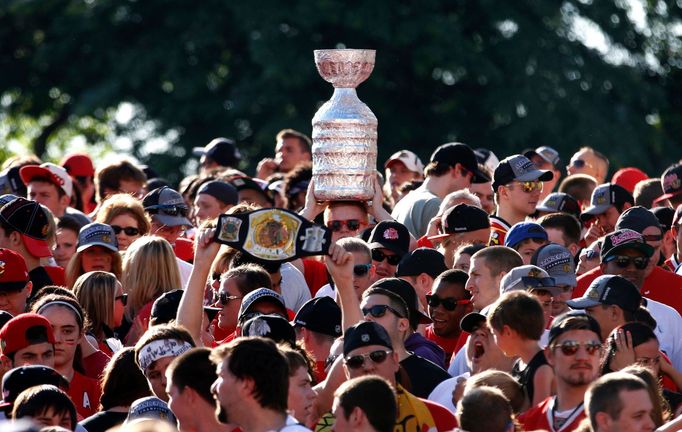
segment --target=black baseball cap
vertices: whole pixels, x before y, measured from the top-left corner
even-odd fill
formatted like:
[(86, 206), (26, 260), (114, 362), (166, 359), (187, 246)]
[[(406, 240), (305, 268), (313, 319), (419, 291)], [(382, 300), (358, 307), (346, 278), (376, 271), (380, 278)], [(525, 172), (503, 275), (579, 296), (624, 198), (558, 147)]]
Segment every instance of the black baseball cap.
[(543, 181), (550, 181), (553, 177), (553, 172), (546, 170), (539, 170), (533, 162), (523, 155), (517, 154), (503, 159), (498, 165), (493, 174), (493, 182), (492, 186), (494, 191), (497, 191), (498, 187), (508, 184), (515, 180), (523, 182), (536, 180)]
[(368, 346), (375, 345), (384, 346), (392, 351), (393, 347), (389, 336), (386, 330), (378, 323), (370, 321), (362, 321), (346, 329), (343, 340), (343, 355), (347, 355), (352, 351), (358, 348)]
[(646, 228), (651, 227), (662, 228), (657, 217), (655, 216), (653, 212), (646, 208), (641, 206), (635, 206), (627, 209), (620, 215), (615, 226), (615, 230), (626, 229), (630, 229), (639, 233), (642, 233)]
[(433, 248), (418, 248), (404, 256), (397, 266), (396, 273), (396, 277), (409, 276), (416, 276), (425, 273), (434, 279), (449, 268), (447, 268), (443, 254)]
[(582, 297), (567, 301), (566, 304), (573, 309), (584, 309), (600, 305), (616, 305), (629, 312), (634, 312), (638, 310), (641, 304), (642, 299), (642, 295), (634, 284), (628, 280), (618, 275), (602, 275), (593, 280), (585, 292)]
[(663, 191), (663, 195), (655, 199), (654, 203), (671, 198), (682, 193), (682, 164), (675, 164), (665, 170), (661, 177), (661, 184)]
[(419, 300), (413, 286), (407, 281), (397, 278), (383, 278), (372, 284), (369, 289), (377, 289), (387, 291), (397, 295), (404, 301), (408, 309), (410, 325), (414, 328), (416, 328), (418, 324), (427, 324), (432, 323), (433, 320), (419, 310)]
[(626, 249), (634, 249), (642, 252), (646, 257), (650, 258), (654, 252), (654, 248), (646, 243), (642, 235), (635, 231), (628, 229), (622, 229), (613, 232), (605, 236), (601, 246), (600, 259), (603, 264), (607, 258), (616, 254), (620, 251)]
[(326, 296), (322, 296), (307, 301), (299, 310), (296, 314), (292, 323), (293, 326), (300, 326), (313, 331), (335, 337), (342, 336), (341, 321), (341, 310), (338, 304), (330, 297)]
[(264, 186), (261, 186), (257, 181), (250, 177), (244, 176), (239, 176), (231, 179), (230, 182), (238, 191), (247, 190), (245, 189), (253, 190), (262, 194), (264, 198), (268, 201), (272, 203), (272, 197), (264, 190)]
[[(184, 290), (180, 289), (176, 289), (164, 293), (156, 299), (152, 305), (150, 316), (150, 325), (156, 325), (168, 323), (176, 319), (177, 313)], [(220, 309), (207, 306), (202, 307), (211, 320)]]
[(232, 139), (220, 137), (222, 138), (216, 138), (204, 147), (195, 147), (193, 150), (193, 156), (205, 156), (211, 159), (220, 165), (226, 167), (235, 167), (242, 158), (240, 152), (235, 143)]
[(612, 206), (619, 206), (627, 203), (634, 204), (634, 198), (626, 189), (619, 185), (611, 183), (605, 183), (598, 186), (593, 190), (589, 207), (580, 215), (580, 219), (583, 221), (589, 220), (595, 216), (604, 213)]
[(276, 342), (285, 342), (293, 346), (296, 344), (296, 337), (294, 328), (286, 319), (280, 315), (274, 314), (269, 314), (265, 315), (258, 315), (246, 321), (241, 328), (241, 335), (245, 337), (250, 336), (255, 336), (268, 338)]
[(436, 240), (448, 237), (450, 235), (463, 232), (470, 232), (482, 229), (490, 228), (490, 221), (489, 216), (485, 211), (478, 207), (472, 206), (462, 203), (450, 208), (444, 212), (441, 218), (441, 224), (443, 233), (429, 237), (429, 240)]
[(47, 239), (49, 228), (48, 216), (39, 203), (19, 197), (0, 208), (0, 218), (10, 226), (21, 234), (25, 246), (32, 255), (39, 258), (51, 256), (52, 254)]
[[(553, 320), (548, 333), (548, 345), (560, 336), (565, 333), (573, 330), (577, 327), (582, 330), (587, 330), (592, 331), (601, 339), (601, 330), (598, 322), (594, 318), (587, 314), (582, 310), (574, 310), (572, 311), (566, 312), (558, 316)], [(583, 322), (580, 326), (568, 325), (570, 320), (579, 320)]]
[(410, 236), (406, 226), (396, 221), (381, 221), (373, 228), (368, 241), (370, 249), (385, 248), (390, 250), (402, 257), (409, 252)]
[(475, 329), (481, 326), (481, 323), (485, 323), (487, 319), (486, 316), (481, 313), (477, 312), (470, 312), (461, 319), (460, 324), (460, 329), (468, 333), (473, 333)]
[(458, 162), (467, 170), (473, 173), (472, 183), (485, 183), (490, 181), (490, 177), (485, 172), (479, 168), (476, 156), (473, 150), (467, 144), (453, 142), (444, 144), (438, 147), (431, 156), (430, 162), (437, 162), (454, 167)]
[(552, 192), (543, 201), (536, 206), (536, 210), (547, 212), (559, 212), (571, 214), (577, 218), (580, 216), (581, 210), (580, 204), (578, 202), (574, 197), (568, 194), (560, 192)]
[(62, 375), (52, 368), (41, 365), (28, 365), (15, 368), (6, 373), (2, 379), (3, 400), (0, 404), (0, 409), (5, 409), (11, 407), (20, 393), (31, 387), (39, 385), (53, 385), (64, 390), (68, 390), (69, 386), (68, 382)]
[(238, 191), (234, 186), (224, 181), (215, 180), (204, 183), (197, 192), (197, 195), (202, 194), (210, 195), (220, 201), (227, 205), (236, 205), (238, 202)]
[(675, 210), (669, 207), (665, 206), (666, 207), (655, 207), (650, 210), (655, 215), (659, 222), (659, 223), (664, 231), (670, 230), (673, 225), (673, 222), (675, 214)]

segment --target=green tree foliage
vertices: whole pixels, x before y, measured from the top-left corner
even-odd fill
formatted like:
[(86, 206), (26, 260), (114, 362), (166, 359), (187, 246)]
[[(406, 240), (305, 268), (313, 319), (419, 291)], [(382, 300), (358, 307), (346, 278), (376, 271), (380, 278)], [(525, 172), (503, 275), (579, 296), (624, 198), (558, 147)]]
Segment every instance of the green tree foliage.
[[(644, 26), (627, 17), (633, 3), (639, 5), (641, 0), (525, 0), (511, 1), (477, 0), (375, 1), (303, 0), (274, 1), (172, 0), (5, 0), (0, 7), (0, 92), (4, 95), (0, 109), (9, 119), (27, 116), (42, 120), (43, 129), (32, 141), (38, 155), (56, 140), (60, 128), (73, 127), (82, 116), (107, 122), (113, 109), (125, 100), (138, 106), (137, 115), (126, 127), (132, 130), (151, 120), (160, 134), (173, 131), (173, 150), (162, 155), (140, 152), (145, 137), (135, 140), (135, 154), (156, 166), (163, 175), (176, 181), (180, 162), (189, 158), (189, 150), (217, 136), (234, 136), (249, 159), (242, 168), (252, 173), (258, 160), (273, 153), (275, 133), (288, 126), (310, 133), (312, 116), (321, 103), (330, 97), (333, 89), (315, 72), (313, 49), (341, 47), (377, 49), (377, 64), (371, 77), (359, 87), (358, 95), (378, 115), (380, 161), (399, 148), (412, 148), (425, 160), (439, 143), (456, 140), (491, 149), (501, 156), (539, 145), (554, 145), (566, 158), (581, 145), (590, 145), (610, 155), (615, 166), (636, 165), (656, 176), (676, 155), (682, 109), (677, 90), (680, 61), (676, 37), (672, 30), (680, 15), (679, 1), (644, 2)], [(586, 47), (584, 40), (594, 39), (595, 32), (585, 32), (585, 22), (601, 30), (605, 43), (601, 50)], [(107, 139), (95, 134), (89, 140)]]

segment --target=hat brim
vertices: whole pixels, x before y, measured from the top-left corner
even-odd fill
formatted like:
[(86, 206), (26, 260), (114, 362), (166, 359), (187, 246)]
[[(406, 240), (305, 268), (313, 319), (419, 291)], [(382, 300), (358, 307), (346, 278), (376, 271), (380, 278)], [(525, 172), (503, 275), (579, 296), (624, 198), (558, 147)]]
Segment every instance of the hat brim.
[(571, 286), (571, 287), (575, 288), (577, 285), (577, 277), (574, 275), (558, 275), (558, 276), (549, 274), (551, 275), (550, 276), (554, 278), (557, 285)]
[(653, 200), (653, 203), (657, 203), (664, 200), (669, 199), (671, 198), (679, 195), (682, 194), (682, 190), (679, 191), (671, 193), (668, 193), (664, 194)]
[(491, 182), (492, 180), (490, 176), (486, 173), (481, 170), (477, 167), (473, 170), (472, 169), (473, 174), (472, 183), (478, 184)]
[(566, 303), (570, 308), (575, 309), (585, 309), (603, 304), (598, 301), (584, 297), (566, 301)]
[(197, 156), (199, 157), (205, 155), (206, 153), (205, 147), (194, 147), (192, 150), (192, 152), (193, 156)]
[(474, 329), (478, 327), (478, 325), (481, 321), (485, 322), (487, 320), (486, 316), (478, 312), (470, 312), (461, 319), (460, 324), (460, 329), (468, 333), (473, 333)]
[(24, 234), (21, 234), (24, 244), (28, 251), (32, 256), (40, 258), (53, 256), (48, 243), (46, 240), (39, 240), (28, 236)]
[(394, 246), (390, 245), (385, 245), (379, 242), (373, 242), (368, 245), (370, 249), (384, 248), (392, 251), (401, 257), (407, 254), (409, 252), (406, 250), (402, 250)]
[(115, 252), (119, 252), (118, 248), (115, 247), (109, 243), (96, 241), (97, 242), (93, 242), (82, 245), (77, 248), (76, 252), (79, 253), (91, 247), (96, 246), (100, 246), (104, 247), (109, 250)]
[(23, 289), (29, 281), (28, 279), (27, 281), (5, 282), (0, 282), (0, 292), (6, 292), (19, 291)]
[(180, 216), (172, 216), (164, 214), (160, 212), (152, 215), (153, 219), (162, 224), (169, 227), (182, 226), (193, 227), (192, 223), (186, 217)]
[(433, 320), (429, 317), (420, 311), (417, 311), (417, 315), (419, 319), (419, 324), (429, 324), (433, 323)]
[(601, 257), (601, 261), (604, 262), (604, 260), (616, 254), (622, 250), (628, 249), (632, 249), (640, 251), (645, 254), (646, 258), (650, 258), (653, 256), (655, 249), (651, 246), (645, 243), (633, 242), (625, 243), (621, 245), (616, 246), (610, 249), (606, 254)]
[(580, 218), (583, 222), (592, 218), (598, 215), (605, 213), (613, 204), (604, 204), (602, 205), (597, 205), (588, 207), (585, 211), (580, 214)]
[(560, 210), (545, 206), (538, 205), (536, 208), (537, 211), (552, 212), (561, 212)]
[(19, 172), (22, 181), (26, 186), (34, 177), (44, 177), (49, 179), (53, 179), (54, 175), (49, 169), (36, 165), (29, 165), (21, 168)]
[(209, 319), (209, 321), (213, 321), (218, 313), (221, 311), (221, 308), (213, 307), (209, 306), (205, 306), (204, 305), (203, 310), (207, 315)]
[(554, 175), (551, 171), (535, 169), (528, 172), (520, 176), (515, 178), (515, 180), (523, 182), (536, 180), (543, 181), (548, 181), (553, 179)]
[(441, 240), (446, 238), (456, 233), (449, 234), (447, 233), (443, 233), (445, 234), (440, 234), (432, 236), (427, 237), (429, 241), (430, 240)]
[(392, 158), (387, 161), (384, 165), (385, 169), (389, 168), (390, 165), (396, 162), (400, 162), (404, 164), (407, 169), (412, 172), (423, 174), (419, 169), (415, 162), (407, 160), (400, 158)]

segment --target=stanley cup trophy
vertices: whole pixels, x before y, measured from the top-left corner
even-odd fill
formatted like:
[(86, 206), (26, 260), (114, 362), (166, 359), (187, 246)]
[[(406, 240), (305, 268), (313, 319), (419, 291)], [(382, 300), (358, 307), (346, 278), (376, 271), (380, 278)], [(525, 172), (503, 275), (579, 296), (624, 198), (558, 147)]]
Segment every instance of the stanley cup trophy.
[(377, 117), (357, 96), (355, 88), (369, 77), (374, 67), (375, 57), (375, 50), (337, 49), (313, 51), (318, 73), (335, 87), (332, 98), (321, 106), (312, 119), (313, 130), (312, 134), (313, 144), (312, 151), (313, 163), (314, 197), (319, 201), (359, 200), (364, 201), (372, 199), (374, 194), (372, 177), (375, 176), (377, 152)]

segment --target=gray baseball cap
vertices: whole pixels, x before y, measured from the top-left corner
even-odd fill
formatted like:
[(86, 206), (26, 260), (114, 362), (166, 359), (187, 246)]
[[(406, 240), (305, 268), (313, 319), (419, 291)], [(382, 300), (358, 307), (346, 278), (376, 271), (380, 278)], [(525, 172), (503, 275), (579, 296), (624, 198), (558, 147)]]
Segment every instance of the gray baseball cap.
[(189, 209), (181, 194), (170, 188), (165, 186), (160, 188), (155, 189), (147, 194), (143, 199), (143, 206), (146, 212), (156, 221), (169, 227), (180, 226), (192, 227), (192, 224), (187, 217), (189, 213)]
[(100, 223), (91, 223), (82, 227), (79, 233), (77, 252), (80, 252), (94, 246), (102, 246), (114, 252), (118, 252), (118, 244), (116, 236), (111, 226)]
[(555, 243), (549, 243), (541, 247), (536, 251), (531, 260), (531, 264), (535, 265), (546, 271), (550, 277), (554, 278), (557, 285), (566, 285), (575, 288), (577, 285), (577, 279), (575, 271), (575, 263), (573, 257), (567, 248)]
[(493, 179), (493, 190), (496, 190), (500, 186), (508, 184), (515, 180), (523, 182), (536, 180), (543, 181), (550, 181), (553, 177), (553, 172), (539, 169), (533, 162), (523, 155), (517, 154), (503, 159), (498, 165), (494, 172)]
[(553, 296), (557, 296), (561, 291), (556, 285), (554, 278), (550, 277), (546, 271), (534, 265), (525, 265), (514, 268), (502, 277), (500, 284), (500, 294), (518, 290), (528, 291), (538, 289), (549, 291)]

